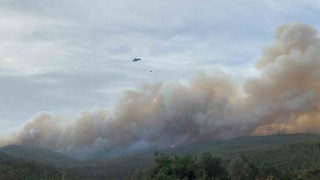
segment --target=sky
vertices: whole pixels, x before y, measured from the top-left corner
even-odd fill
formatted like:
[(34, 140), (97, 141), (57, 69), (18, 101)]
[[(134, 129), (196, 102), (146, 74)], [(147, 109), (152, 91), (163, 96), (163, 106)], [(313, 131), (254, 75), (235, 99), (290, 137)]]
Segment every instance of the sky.
[[(259, 1), (247, 0), (232, 1), (228, 0), (221, 1), (213, 0), (170, 0), (154, 1), (146, 0), (126, 1), (92, 0), (94, 1), (74, 0), (63, 1), (59, 0), (0, 0), (0, 135), (6, 135), (17, 130), (40, 112), (46, 112), (67, 116), (72, 116), (82, 112), (97, 109), (112, 108), (114, 103), (123, 91), (136, 88), (145, 83), (179, 81), (183, 82), (203, 71), (211, 72), (221, 70), (241, 80), (248, 76), (252, 76), (258, 73), (255, 69), (255, 63), (261, 54), (262, 48), (268, 45), (273, 39), (275, 30), (279, 25), (300, 22), (312, 25), (315, 29), (320, 30), (320, 0), (284, 0), (280, 1), (264, 0)], [(137, 56), (143, 60), (133, 63), (132, 59)]]

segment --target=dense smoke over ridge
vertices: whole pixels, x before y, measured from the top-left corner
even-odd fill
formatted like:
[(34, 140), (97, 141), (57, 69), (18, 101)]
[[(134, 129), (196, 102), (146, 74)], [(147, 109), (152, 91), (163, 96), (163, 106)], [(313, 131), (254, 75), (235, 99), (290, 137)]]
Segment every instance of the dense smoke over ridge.
[(260, 72), (260, 76), (248, 78), (242, 85), (238, 83), (230, 77), (222, 72), (218, 72), (209, 75), (205, 73), (199, 74), (186, 85), (181, 83), (165, 83), (145, 84), (138, 90), (133, 90), (125, 92), (115, 106), (115, 111), (99, 110), (83, 113), (72, 121), (66, 121), (62, 118), (46, 113), (39, 113), (34, 119), (30, 121), (18, 132), (1, 140), (0, 145), (19, 144), (38, 147), (42, 147), (69, 153), (73, 152), (84, 153), (94, 150), (108, 149), (112, 150), (117, 148), (134, 149), (153, 147), (165, 147), (176, 146), (187, 143), (235, 137), (241, 135), (306, 132), (318, 132), (320, 128), (320, 117), (318, 96), (320, 95), (320, 41), (315, 30), (310, 26), (302, 24), (294, 24), (280, 26), (276, 32), (274, 42), (264, 50), (256, 65)]

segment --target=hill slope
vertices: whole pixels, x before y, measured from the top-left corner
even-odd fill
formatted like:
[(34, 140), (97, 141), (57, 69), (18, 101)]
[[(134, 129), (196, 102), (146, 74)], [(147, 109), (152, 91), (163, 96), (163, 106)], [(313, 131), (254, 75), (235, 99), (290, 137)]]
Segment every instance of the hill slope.
[(232, 139), (217, 141), (208, 141), (199, 143), (187, 144), (179, 146), (173, 148), (161, 149), (153, 148), (155, 149), (149, 149), (138, 152), (132, 152), (126, 153), (118, 152), (118, 155), (114, 156), (115, 152), (110, 150), (102, 151), (98, 151), (87, 157), (92, 160), (98, 160), (100, 161), (104, 159), (118, 159), (122, 157), (131, 157), (151, 155), (156, 151), (161, 152), (172, 155), (191, 154), (202, 152), (205, 151), (210, 151), (217, 156), (224, 156), (233, 152), (243, 151), (258, 148), (264, 148), (264, 146), (282, 144), (282, 143), (301, 142), (320, 140), (320, 135), (310, 134), (276, 134), (278, 135), (262, 136), (250, 136), (240, 137)]
[(13, 157), (26, 159), (27, 160), (31, 160), (36, 161), (47, 164), (52, 164), (58, 166), (65, 165), (69, 165), (76, 164), (77, 161), (61, 153), (55, 152), (45, 149), (38, 148), (34, 148), (16, 145), (11, 145), (0, 148), (0, 151), (4, 153)]
[(8, 155), (4, 153), (0, 152), (0, 179), (30, 180), (39, 179), (53, 179), (51, 180), (60, 179), (77, 179), (76, 176), (72, 175), (72, 173), (61, 170), (51, 165), (45, 165), (37, 162), (25, 160), (21, 158), (15, 158)]
[(272, 168), (290, 172), (307, 170), (311, 168), (316, 168), (320, 163), (319, 149), (320, 145), (320, 136), (312, 134), (292, 134), (288, 135), (280, 134), (269, 136), (259, 136), (241, 137), (224, 141), (212, 142), (207, 142), (185, 145), (169, 149), (154, 149), (134, 154), (129, 154), (113, 158), (109, 158), (108, 154), (102, 154), (105, 152), (98, 152), (94, 158), (83, 161), (76, 161), (62, 154), (42, 149), (17, 146), (9, 146), (0, 148), (0, 151), (4, 152), (13, 156), (46, 163), (46, 164), (63, 165), (60, 169), (64, 169), (69, 172), (83, 178), (104, 179), (120, 178), (131, 177), (131, 175), (149, 168), (154, 164), (154, 151), (162, 152), (171, 156), (191, 154), (197, 156), (203, 152), (209, 151), (215, 157), (220, 158), (227, 163), (232, 159), (241, 154), (247, 156), (249, 160), (255, 164), (259, 169)]

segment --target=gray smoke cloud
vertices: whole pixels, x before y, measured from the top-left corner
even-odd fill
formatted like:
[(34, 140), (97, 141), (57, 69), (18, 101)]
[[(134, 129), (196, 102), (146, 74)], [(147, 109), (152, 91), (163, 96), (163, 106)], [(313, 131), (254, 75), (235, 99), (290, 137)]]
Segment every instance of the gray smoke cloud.
[(292, 24), (281, 26), (277, 29), (273, 43), (265, 48), (256, 66), (260, 70), (260, 75), (248, 78), (242, 84), (222, 72), (216, 72), (211, 74), (201, 73), (196, 77), (185, 84), (181, 83), (162, 83), (146, 84), (135, 90), (126, 91), (121, 97), (112, 110), (108, 111), (103, 109), (85, 112), (71, 121), (67, 120), (63, 117), (43, 112), (30, 121), (18, 132), (0, 140), (0, 145), (16, 144), (46, 148), (67, 153), (86, 153), (98, 150), (112, 150), (120, 148), (129, 149), (143, 149), (151, 147), (159, 147), (164, 148), (189, 143), (211, 140), (230, 138), (245, 135), (261, 135), (278, 133), (319, 132), (320, 126), (319, 96), (320, 92), (320, 41), (314, 28), (304, 24)]

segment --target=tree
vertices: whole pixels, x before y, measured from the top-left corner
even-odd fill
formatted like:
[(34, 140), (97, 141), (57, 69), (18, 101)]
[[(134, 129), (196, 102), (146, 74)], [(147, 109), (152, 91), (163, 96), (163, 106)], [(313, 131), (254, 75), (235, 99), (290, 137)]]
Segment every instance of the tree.
[(155, 164), (153, 168), (151, 169), (150, 173), (150, 177), (153, 179), (169, 179), (172, 175), (173, 173), (172, 169), (173, 161), (169, 156), (162, 153), (155, 152), (154, 154), (155, 156)]
[(257, 176), (258, 175), (258, 171), (256, 167), (251, 163), (248, 160), (245, 156), (239, 156), (233, 159), (232, 159), (229, 165), (228, 170), (229, 178), (232, 180), (240, 180), (255, 179)]
[(155, 164), (151, 170), (150, 173), (150, 177), (153, 179), (186, 179), (191, 180), (196, 178), (196, 172), (197, 170), (196, 161), (194, 157), (190, 155), (182, 156), (176, 156), (173, 158), (171, 158), (167, 155), (160, 153), (155, 152)]
[(213, 157), (210, 152), (205, 152), (201, 154), (198, 159), (199, 168), (199, 172), (203, 178), (208, 179), (223, 179), (226, 177), (226, 173), (223, 167), (222, 166), (222, 160), (218, 158), (213, 158)]
[(187, 156), (178, 157), (180, 156), (175, 156), (175, 159), (172, 168), (174, 176), (175, 177), (178, 179), (186, 179), (190, 180), (195, 179), (197, 170), (196, 161), (194, 157), (190, 155), (185, 155)]

